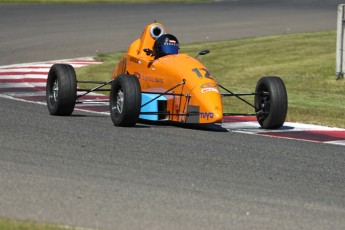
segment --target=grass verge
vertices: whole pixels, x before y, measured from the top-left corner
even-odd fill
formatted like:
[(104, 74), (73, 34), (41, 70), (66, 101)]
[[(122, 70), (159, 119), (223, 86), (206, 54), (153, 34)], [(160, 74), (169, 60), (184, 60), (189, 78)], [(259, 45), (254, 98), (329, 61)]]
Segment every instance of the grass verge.
[[(326, 125), (345, 128), (344, 116), (345, 112), (345, 80), (336, 80), (335, 73), (335, 65), (336, 35), (335, 31), (325, 31), (323, 32), (282, 35), (217, 42), (189, 44), (181, 46), (181, 52), (187, 53), (194, 56), (200, 49), (208, 49), (212, 52), (201, 59), (218, 83), (236, 92), (253, 92), (257, 82), (261, 76), (274, 75), (280, 76), (287, 86), (289, 105), (287, 121)], [(122, 53), (108, 53), (99, 55), (97, 58), (105, 62), (102, 64), (78, 69), (78, 79), (94, 79), (105, 80), (109, 79), (114, 66)], [(227, 112), (246, 112), (253, 113), (252, 109), (233, 98), (224, 100)]]
[(43, 224), (31, 221), (19, 221), (11, 220), (4, 218), (0, 218), (0, 229), (5, 230), (64, 230), (68, 229), (73, 230), (74, 228), (61, 227), (53, 225)]

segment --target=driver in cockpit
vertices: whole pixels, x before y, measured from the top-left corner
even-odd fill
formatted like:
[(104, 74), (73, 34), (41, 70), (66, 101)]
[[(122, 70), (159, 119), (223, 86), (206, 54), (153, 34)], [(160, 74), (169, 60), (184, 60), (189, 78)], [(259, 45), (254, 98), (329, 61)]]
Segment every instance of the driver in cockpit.
[(177, 54), (178, 54), (179, 47), (179, 43), (177, 39), (174, 35), (168, 34), (163, 34), (157, 38), (154, 44), (153, 49), (155, 56), (156, 59), (162, 57), (166, 55)]

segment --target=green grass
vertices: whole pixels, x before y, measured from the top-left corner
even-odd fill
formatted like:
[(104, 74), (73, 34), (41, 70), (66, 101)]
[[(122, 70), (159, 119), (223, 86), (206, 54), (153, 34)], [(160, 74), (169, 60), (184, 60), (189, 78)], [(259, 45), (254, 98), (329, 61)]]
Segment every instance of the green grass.
[[(236, 92), (253, 92), (257, 82), (261, 76), (272, 75), (280, 76), (285, 82), (288, 94), (289, 105), (287, 121), (289, 121), (340, 127), (345, 127), (344, 117), (345, 113), (345, 80), (336, 80), (335, 73), (335, 65), (336, 35), (335, 31), (326, 31), (324, 32), (295, 34), (253, 38), (225, 41), (182, 45), (181, 51), (194, 56), (200, 49), (209, 49), (212, 53), (201, 57), (201, 61), (204, 63), (218, 83)], [(78, 79), (99, 79), (106, 80), (110, 78), (113, 68), (121, 53), (100, 54), (97, 58), (105, 62), (99, 65), (77, 69)], [(224, 103), (228, 112), (246, 112), (253, 113), (252, 109), (232, 98), (226, 99)]]
[(154, 3), (161, 2), (165, 3), (182, 2), (186, 3), (191, 2), (210, 2), (210, 0), (0, 0), (0, 4), (4, 4), (2, 3), (9, 4), (38, 4), (71, 4), (98, 3)]
[(0, 218), (0, 229), (3, 230), (64, 230), (69, 229), (73, 230), (74, 228), (61, 227), (49, 224), (43, 224), (32, 221), (19, 221), (11, 220), (3, 218)]

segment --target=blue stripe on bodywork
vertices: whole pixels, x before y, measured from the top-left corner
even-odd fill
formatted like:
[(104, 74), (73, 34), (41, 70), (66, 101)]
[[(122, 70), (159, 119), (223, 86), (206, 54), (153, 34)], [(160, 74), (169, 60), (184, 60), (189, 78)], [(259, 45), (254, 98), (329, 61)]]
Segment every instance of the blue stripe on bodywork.
[[(166, 101), (167, 99), (163, 96), (158, 97), (160, 94), (150, 94), (142, 93), (142, 98), (141, 105), (143, 105), (153, 99), (157, 97), (158, 98), (141, 108), (141, 112), (158, 112), (158, 101)], [(139, 117), (140, 119), (144, 119), (148, 120), (157, 121), (158, 119), (158, 115), (141, 114)]]

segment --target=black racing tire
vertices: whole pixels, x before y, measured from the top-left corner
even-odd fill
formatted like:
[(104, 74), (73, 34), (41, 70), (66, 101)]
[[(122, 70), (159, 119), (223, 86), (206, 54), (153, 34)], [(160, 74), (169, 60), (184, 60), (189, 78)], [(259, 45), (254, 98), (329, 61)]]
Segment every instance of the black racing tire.
[(110, 98), (110, 110), (111, 118), (115, 126), (128, 127), (135, 126), (138, 121), (140, 113), (141, 105), (141, 91), (140, 84), (136, 76), (125, 74), (119, 74), (114, 80), (111, 87)]
[(276, 129), (281, 127), (284, 123), (287, 115), (288, 105), (288, 101), (286, 88), (284, 83), (280, 77), (272, 76), (268, 76), (266, 77), (262, 77), (258, 82), (256, 88), (256, 93), (267, 92), (269, 95), (255, 94), (255, 110), (257, 114), (257, 119), (261, 127), (265, 129)]
[(74, 109), (77, 92), (77, 87), (76, 74), (74, 69), (71, 65), (65, 64), (54, 64), (49, 70), (47, 82), (46, 87), (46, 96), (47, 106), (49, 111), (51, 115), (63, 116), (67, 116), (71, 115)]

